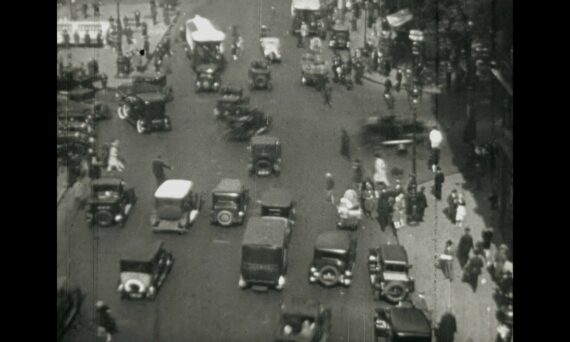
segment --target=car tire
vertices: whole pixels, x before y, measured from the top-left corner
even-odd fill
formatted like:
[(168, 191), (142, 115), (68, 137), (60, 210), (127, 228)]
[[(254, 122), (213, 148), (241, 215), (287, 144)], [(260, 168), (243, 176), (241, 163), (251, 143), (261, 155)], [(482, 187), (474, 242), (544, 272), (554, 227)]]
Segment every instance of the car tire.
[[(337, 284), (339, 280), (340, 276), (340, 274), (336, 268), (330, 265), (326, 265), (320, 270), (319, 281), (324, 285), (327, 287), (333, 286)], [(330, 279), (325, 279), (324, 276), (325, 274), (329, 274), (334, 276), (334, 280)]]
[(407, 288), (403, 283), (399, 282), (392, 282), (387, 284), (383, 291), (383, 296), (388, 300), (393, 303), (397, 303), (404, 299), (407, 295), (408, 290), (407, 289)]
[(94, 222), (100, 226), (103, 227), (108, 227), (112, 225), (113, 223), (113, 216), (111, 212), (106, 210), (102, 210), (104, 211), (97, 211), (94, 216)]
[(117, 107), (117, 117), (118, 115), (119, 119), (124, 120), (126, 119), (126, 115), (125, 117), (123, 109), (124, 104), (123, 106), (122, 104)]
[(228, 227), (232, 224), (233, 220), (233, 215), (230, 211), (226, 210), (223, 210), (217, 213), (216, 217), (217, 221), (221, 226)]
[(139, 134), (143, 134), (147, 131), (146, 130), (143, 125), (144, 125), (142, 120), (137, 120), (136, 123), (136, 129)]

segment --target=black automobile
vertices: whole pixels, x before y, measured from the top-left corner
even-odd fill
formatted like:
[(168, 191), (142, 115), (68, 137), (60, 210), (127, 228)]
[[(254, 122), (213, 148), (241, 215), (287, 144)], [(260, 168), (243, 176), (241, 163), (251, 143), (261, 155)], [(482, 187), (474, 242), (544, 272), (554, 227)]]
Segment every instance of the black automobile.
[(75, 131), (66, 131), (58, 130), (57, 135), (57, 155), (58, 159), (61, 158), (75, 159), (76, 156), (83, 157), (89, 157), (95, 155), (96, 151), (96, 141), (93, 137), (83, 133)]
[(282, 153), (282, 147), (278, 138), (271, 136), (258, 136), (252, 137), (249, 148), (251, 152), (251, 157), (248, 165), (249, 175), (267, 176), (274, 174), (278, 176), (280, 174), (282, 161), (281, 157)]
[(119, 102), (117, 113), (119, 118), (135, 125), (137, 132), (141, 134), (157, 130), (161, 130), (168, 131), (172, 129), (170, 118), (166, 114), (166, 96), (160, 92), (157, 92), (157, 88), (153, 85), (146, 83), (136, 83), (132, 84), (127, 84), (119, 85), (116, 95)]
[(136, 86), (136, 84), (145, 84), (154, 87), (156, 93), (162, 93), (165, 97), (166, 101), (170, 101), (173, 100), (173, 90), (171, 86), (167, 84), (167, 79), (166, 75), (162, 73), (144, 72), (136, 72), (131, 74), (131, 78), (129, 82), (126, 82), (118, 86), (122, 89), (124, 93), (126, 88)]
[(337, 24), (333, 27), (329, 42), (329, 47), (332, 49), (350, 49), (350, 38), (349, 27), (344, 24)]
[(232, 116), (226, 118), (227, 130), (222, 134), (222, 138), (229, 140), (234, 140), (243, 141), (264, 133), (270, 129), (272, 122), (272, 117), (265, 114), (265, 112), (256, 108), (251, 108), (247, 107)]
[[(102, 73), (94, 75), (89, 75), (83, 68), (79, 67), (64, 67), (61, 73), (57, 78), (57, 90), (68, 91), (75, 88), (80, 87), (92, 89), (104, 88), (107, 82), (108, 78), (106, 74)], [(99, 83), (99, 87), (95, 87), (97, 83)]]
[(118, 291), (120, 294), (121, 299), (144, 299), (155, 300), (158, 289), (163, 285), (166, 278), (172, 269), (174, 258), (172, 254), (165, 249), (163, 241), (154, 241), (154, 242), (142, 244), (139, 243), (130, 245), (122, 251), (119, 265), (120, 269)]
[(417, 121), (415, 123), (410, 119), (399, 119), (395, 116), (391, 115), (386, 117), (372, 116), (366, 119), (362, 133), (363, 144), (372, 148), (380, 146), (389, 146), (395, 144), (405, 144), (413, 142), (414, 129), (416, 134), (416, 142), (420, 143), (427, 140), (428, 130), (424, 123)]
[(348, 233), (340, 231), (325, 231), (319, 234), (314, 245), (314, 253), (312, 262), (309, 268), (309, 273), (308, 278), (310, 284), (318, 282), (327, 287), (331, 287), (340, 284), (349, 287), (352, 281), (352, 272), (356, 256), (356, 249), (357, 243), (355, 238), (351, 237)]
[(88, 223), (103, 227), (107, 227), (117, 223), (122, 227), (130, 213), (136, 201), (134, 188), (130, 187), (120, 178), (105, 177), (93, 181), (91, 185), (91, 196), (88, 201), (88, 206), (86, 212), (86, 219)]
[(384, 244), (377, 248), (369, 250), (368, 263), (368, 268), (374, 300), (378, 300), (384, 298), (394, 305), (407, 298), (408, 295), (414, 291), (415, 287), (415, 281), (409, 274), (409, 269), (413, 266), (408, 263), (407, 252), (403, 246), (394, 244)]
[(249, 107), (250, 99), (249, 97), (244, 97), (239, 95), (231, 94), (225, 94), (220, 98), (219, 98), (213, 111), (214, 115), (216, 119), (224, 120), (230, 117), (238, 117), (243, 116), (246, 111)]
[(433, 334), (430, 321), (426, 316), (424, 312), (414, 306), (409, 307), (390, 307), (379, 309), (375, 309), (374, 318), (374, 341), (379, 342), (398, 342), (402, 341), (425, 342), (431, 342)]
[(212, 191), (212, 207), (210, 215), (211, 219), (211, 223), (220, 225), (226, 227), (236, 224), (240, 225), (244, 223), (245, 218), (249, 201), (249, 191), (239, 179), (235, 179), (224, 178), (220, 182)]
[(80, 288), (70, 284), (68, 278), (64, 277), (57, 277), (57, 341), (61, 341), (63, 338), (66, 332), (71, 326), (78, 315), (80, 311), (84, 296)]
[(263, 192), (258, 202), (260, 205), (261, 216), (269, 216), (282, 217), (288, 219), (293, 226), (295, 223), (295, 204), (289, 192), (285, 190), (276, 188), (273, 188)]
[(318, 300), (293, 297), (284, 301), (281, 307), (281, 318), (279, 326), (274, 335), (274, 342), (325, 342), (329, 340), (331, 329), (331, 322), (332, 314), (330, 309), (323, 306)]
[(312, 86), (320, 91), (324, 85), (328, 82), (328, 74), (327, 65), (322, 58), (322, 56), (311, 53), (306, 53), (302, 55), (300, 65), (301, 63), (301, 84), (305, 86)]
[(221, 70), (214, 64), (202, 64), (196, 68), (196, 76), (195, 91), (198, 92), (204, 91), (211, 92), (218, 92), (221, 86)]
[(286, 219), (275, 217), (253, 217), (248, 220), (242, 243), (241, 256), (241, 268), (239, 281), (238, 285), (242, 290), (251, 286), (253, 290), (262, 291), (266, 291), (271, 287), (281, 292), (286, 282), (285, 276), (287, 269), (288, 259), (287, 259), (291, 230)]
[(88, 93), (82, 94), (70, 95), (70, 93), (64, 94), (58, 94), (57, 99), (57, 111), (59, 120), (64, 120), (68, 117), (72, 117), (78, 114), (92, 117), (94, 121), (106, 120), (111, 118), (111, 111), (108, 105), (102, 103), (93, 99), (89, 90), (85, 89)]
[(261, 89), (265, 89), (271, 91), (272, 89), (271, 75), (271, 71), (269, 67), (266, 62), (260, 61), (255, 61), (251, 63), (251, 66), (248, 72), (249, 84), (250, 90)]

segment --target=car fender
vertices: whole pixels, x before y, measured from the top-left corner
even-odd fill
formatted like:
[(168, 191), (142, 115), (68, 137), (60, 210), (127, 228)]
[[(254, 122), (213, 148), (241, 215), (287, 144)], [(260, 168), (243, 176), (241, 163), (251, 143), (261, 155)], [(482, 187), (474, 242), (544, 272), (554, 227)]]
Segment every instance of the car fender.
[(195, 209), (193, 210), (191, 210), (189, 216), (189, 221), (191, 225), (194, 221), (195, 221), (198, 216), (199, 212), (199, 210)]

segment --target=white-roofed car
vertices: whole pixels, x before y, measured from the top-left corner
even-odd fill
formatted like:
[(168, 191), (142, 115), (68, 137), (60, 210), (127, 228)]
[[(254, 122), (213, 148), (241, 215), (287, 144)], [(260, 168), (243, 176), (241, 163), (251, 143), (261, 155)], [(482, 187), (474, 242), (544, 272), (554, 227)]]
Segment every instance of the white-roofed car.
[(275, 37), (262, 37), (260, 41), (262, 52), (266, 60), (271, 63), (281, 63), (282, 58), (281, 49), (280, 39)]
[(187, 57), (191, 59), (194, 71), (202, 64), (216, 64), (219, 69), (224, 69), (226, 62), (224, 55), (224, 47), (223, 43), (225, 39), (225, 33), (215, 28), (213, 24), (209, 20), (198, 15), (186, 21), (186, 49)]
[(186, 233), (197, 217), (202, 205), (202, 196), (193, 191), (193, 182), (181, 179), (171, 179), (166, 181), (159, 186), (154, 195), (155, 201), (155, 208), (151, 214), (150, 221), (153, 232), (175, 232), (181, 234)]

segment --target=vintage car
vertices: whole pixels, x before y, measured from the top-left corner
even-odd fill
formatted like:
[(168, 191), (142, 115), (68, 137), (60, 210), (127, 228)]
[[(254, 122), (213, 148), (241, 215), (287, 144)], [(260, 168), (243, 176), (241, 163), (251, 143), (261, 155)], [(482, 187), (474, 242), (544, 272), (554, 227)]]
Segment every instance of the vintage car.
[(368, 268), (374, 300), (379, 300), (384, 298), (392, 304), (396, 304), (407, 298), (407, 296), (415, 290), (415, 281), (409, 274), (409, 269), (413, 267), (408, 262), (407, 252), (403, 246), (395, 244), (383, 244), (378, 248), (370, 249), (368, 259)]
[(119, 85), (116, 95), (119, 102), (117, 113), (119, 118), (135, 125), (137, 132), (141, 134), (157, 130), (163, 130), (168, 131), (172, 129), (170, 118), (166, 114), (166, 96), (157, 90), (156, 86), (146, 83), (136, 83), (127, 85), (128, 84)]
[(251, 152), (251, 157), (248, 165), (249, 175), (267, 176), (272, 174), (279, 175), (282, 167), (282, 161), (281, 157), (282, 153), (282, 149), (281, 144), (278, 138), (271, 136), (257, 136), (251, 138), (251, 142), (249, 148)]
[(224, 120), (230, 117), (239, 117), (243, 115), (249, 107), (250, 99), (248, 96), (244, 97), (239, 95), (231, 94), (225, 94), (220, 98), (218, 100), (216, 106), (213, 111), (216, 119)]
[(79, 67), (64, 67), (61, 73), (57, 78), (57, 91), (68, 91), (80, 87), (92, 89), (98, 89), (95, 84), (99, 83), (99, 88), (103, 88), (106, 84), (108, 78), (106, 74), (100, 73), (95, 75), (91, 75), (87, 74), (83, 68)]
[(244, 223), (245, 218), (249, 201), (249, 191), (239, 179), (233, 179), (223, 178), (212, 191), (212, 209), (210, 215), (211, 223), (220, 225), (226, 227), (236, 224), (240, 225)]
[(225, 85), (220, 88), (220, 93), (222, 96), (233, 95), (231, 96), (236, 96), (242, 98), (243, 96), (243, 89), (240, 87), (238, 87), (230, 85)]
[(67, 330), (69, 329), (80, 312), (81, 307), (84, 297), (84, 295), (79, 288), (70, 284), (68, 278), (58, 276), (57, 279), (57, 341), (61, 341)]
[(374, 341), (379, 342), (394, 342), (403, 341), (426, 342), (431, 342), (433, 333), (430, 321), (422, 310), (412, 306), (413, 307), (388, 307), (379, 309), (375, 309), (374, 316)]
[(287, 259), (291, 230), (287, 219), (276, 217), (253, 217), (248, 220), (247, 227), (243, 237), (241, 253), (241, 265), (240, 276), (238, 285), (242, 290), (251, 286), (253, 290), (262, 291), (266, 291), (271, 287), (281, 292), (286, 282), (285, 276), (287, 269)]
[(291, 5), (292, 25), (292, 34), (300, 34), (300, 30), (302, 22), (307, 23), (308, 31), (309, 36), (316, 35), (322, 39), (326, 39), (327, 29), (326, 19), (324, 15), (326, 11), (323, 2), (316, 0), (293, 0)]
[(363, 215), (363, 211), (360, 205), (360, 199), (358, 195), (355, 190), (347, 189), (340, 201), (340, 202), (337, 208), (337, 213), (338, 217), (337, 228), (344, 229), (357, 230)]
[(273, 188), (263, 192), (258, 202), (260, 206), (260, 214), (262, 217), (269, 216), (282, 217), (288, 219), (293, 226), (295, 223), (295, 204), (289, 192), (285, 190), (276, 188)]
[(281, 63), (282, 59), (280, 39), (275, 37), (264, 37), (260, 39), (260, 42), (262, 53), (266, 60), (270, 63)]
[(221, 74), (219, 68), (212, 64), (204, 64), (196, 67), (196, 76), (195, 91), (198, 92), (203, 91), (212, 92), (216, 92), (220, 89), (221, 83)]
[(329, 43), (329, 47), (332, 49), (350, 49), (350, 38), (349, 27), (344, 24), (338, 24), (333, 27), (330, 38)]
[(118, 289), (121, 299), (144, 299), (155, 300), (158, 289), (163, 285), (166, 278), (172, 268), (174, 261), (173, 255), (165, 249), (163, 241), (154, 241), (150, 243), (135, 243), (127, 246), (121, 253), (119, 266), (120, 270)]
[(69, 95), (62, 95), (58, 94), (57, 99), (57, 111), (59, 120), (64, 120), (68, 117), (74, 117), (74, 113), (91, 117), (93, 121), (97, 121), (109, 119), (111, 118), (111, 111), (108, 105), (104, 104), (89, 97), (77, 96), (72, 98), (83, 100), (72, 100)]
[(335, 52), (335, 56), (334, 56), (331, 64), (331, 68), (333, 76), (333, 82), (338, 83), (345, 86), (347, 90), (351, 90), (353, 88), (352, 73), (352, 68), (350, 65), (349, 60), (350, 56), (348, 51), (341, 53)]
[(59, 133), (60, 131), (67, 132), (77, 132), (88, 135), (89, 137), (93, 137), (94, 141), (96, 140), (96, 135), (94, 127), (91, 122), (73, 121), (64, 121), (57, 119), (57, 129)]
[(174, 232), (182, 234), (187, 232), (198, 216), (202, 203), (202, 198), (200, 194), (193, 191), (193, 182), (188, 180), (176, 179), (167, 180), (161, 184), (154, 194), (155, 202), (155, 208), (151, 214), (150, 218), (150, 222), (153, 232)]
[(227, 129), (222, 135), (222, 138), (228, 140), (246, 140), (266, 132), (270, 129), (272, 122), (272, 117), (265, 114), (265, 112), (256, 108), (251, 108), (247, 107), (231, 116), (226, 117)]
[(271, 71), (267, 64), (262, 61), (255, 61), (251, 63), (251, 66), (248, 72), (249, 84), (250, 90), (261, 89), (272, 90)]
[(328, 69), (327, 65), (320, 55), (311, 53), (304, 53), (301, 59), (301, 85), (314, 86), (317, 90), (321, 90), (324, 85), (328, 80)]
[(96, 140), (91, 136), (79, 132), (67, 131), (62, 131), (58, 130), (57, 137), (57, 158), (71, 158), (75, 156), (87, 157), (92, 156), (96, 153)]
[(162, 93), (165, 97), (167, 102), (173, 100), (173, 90), (171, 86), (167, 84), (167, 79), (166, 75), (162, 73), (146, 72), (135, 72), (131, 74), (131, 79), (127, 82), (122, 83), (118, 87), (122, 93), (127, 93), (127, 88), (133, 88), (132, 92), (136, 92), (137, 88), (136, 84), (144, 84), (149, 85), (143, 89), (146, 89), (144, 90), (154, 87), (156, 93)]
[(192, 62), (192, 66), (195, 71), (203, 64), (215, 64), (220, 70), (224, 69), (227, 63), (224, 54), (224, 46), (225, 34), (221, 31), (215, 28), (213, 24), (206, 18), (197, 15), (192, 18), (187, 20), (185, 33), (186, 37), (185, 51), (187, 56)]
[(424, 123), (416, 121), (415, 126), (412, 119), (400, 119), (395, 116), (391, 115), (386, 117), (374, 116), (367, 118), (364, 124), (362, 135), (363, 144), (371, 148), (376, 148), (380, 146), (396, 146), (400, 148), (413, 143), (414, 127), (416, 135), (416, 142), (421, 143), (428, 139), (428, 130)]
[(136, 201), (136, 197), (134, 188), (130, 187), (120, 178), (105, 177), (92, 181), (91, 188), (91, 195), (88, 201), (88, 206), (86, 212), (86, 219), (88, 223), (103, 227), (107, 227), (117, 223), (123, 227)]
[(331, 331), (331, 322), (332, 314), (330, 309), (323, 306), (318, 300), (293, 297), (284, 301), (281, 307), (281, 318), (279, 327), (275, 334), (274, 342), (324, 342), (328, 341)]
[(318, 282), (327, 287), (331, 287), (340, 284), (349, 287), (352, 281), (352, 272), (355, 260), (357, 243), (355, 238), (351, 237), (347, 232), (337, 231), (324, 231), (318, 235), (314, 247), (314, 253), (313, 260), (309, 268), (309, 283), (312, 284)]

